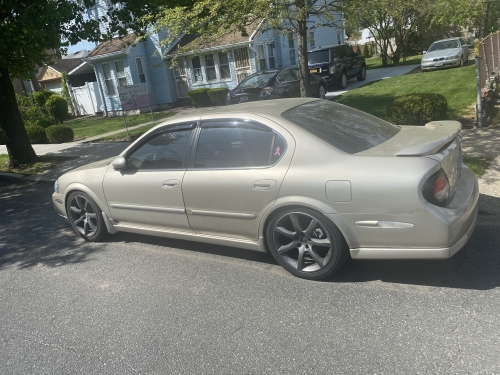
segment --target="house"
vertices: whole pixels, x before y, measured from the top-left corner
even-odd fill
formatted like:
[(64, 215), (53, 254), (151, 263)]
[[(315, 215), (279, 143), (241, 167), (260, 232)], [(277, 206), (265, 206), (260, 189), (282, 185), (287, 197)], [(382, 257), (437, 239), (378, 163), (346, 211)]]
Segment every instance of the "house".
[[(141, 112), (159, 108), (168, 108), (187, 98), (190, 90), (206, 87), (210, 88), (223, 87), (234, 89), (246, 76), (261, 70), (279, 68), (298, 64), (297, 42), (292, 34), (286, 35), (278, 34), (273, 30), (269, 30), (265, 22), (258, 22), (248, 27), (244, 37), (241, 32), (233, 31), (213, 40), (210, 45), (194, 48), (194, 35), (185, 35), (173, 45), (166, 48), (159, 43), (165, 36), (165, 31), (149, 34), (139, 42), (136, 35), (132, 33), (122, 38), (116, 38), (100, 43), (84, 60), (93, 66), (102, 98), (104, 110), (109, 116), (122, 115), (122, 108), (118, 92), (121, 87), (143, 83), (149, 93), (149, 107), (136, 110)], [(345, 33), (341, 27), (319, 27), (308, 31), (308, 48), (345, 43)], [(89, 10), (90, 16), (99, 21), (103, 33), (106, 28), (105, 17), (108, 6), (118, 7), (103, 0), (97, 0), (95, 7)], [(183, 51), (189, 50), (189, 45), (193, 45), (193, 50), (187, 53), (179, 54), (178, 47), (184, 47)], [(335, 16), (341, 24), (341, 13)]]

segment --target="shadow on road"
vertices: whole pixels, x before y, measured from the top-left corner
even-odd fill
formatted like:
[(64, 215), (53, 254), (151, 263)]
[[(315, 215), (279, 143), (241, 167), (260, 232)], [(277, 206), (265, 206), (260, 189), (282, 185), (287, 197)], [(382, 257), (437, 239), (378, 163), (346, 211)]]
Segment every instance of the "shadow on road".
[[(99, 252), (105, 251), (105, 247), (115, 242), (141, 243), (155, 245), (160, 247), (181, 249), (192, 252), (205, 253), (236, 259), (240, 259), (269, 264), (276, 264), (270, 254), (194, 242), (122, 233), (110, 237), (105, 244), (86, 243), (76, 236), (68, 223), (56, 215), (51, 205), (52, 184), (37, 182), (16, 182), (0, 180), (0, 270), (8, 266), (16, 266), (22, 269), (42, 265), (53, 267), (95, 260)], [(378, 280), (387, 283), (484, 290), (500, 287), (500, 253), (498, 244), (500, 240), (500, 231), (499, 198), (481, 195), (478, 225), (470, 241), (462, 250), (449, 260), (433, 261), (350, 261), (329, 283), (350, 283), (374, 281)]]

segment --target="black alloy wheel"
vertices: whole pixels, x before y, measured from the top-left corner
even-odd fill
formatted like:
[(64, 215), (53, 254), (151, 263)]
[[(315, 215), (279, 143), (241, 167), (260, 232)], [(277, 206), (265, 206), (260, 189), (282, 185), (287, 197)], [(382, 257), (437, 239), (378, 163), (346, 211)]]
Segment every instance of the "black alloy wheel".
[(108, 232), (103, 219), (102, 212), (99, 207), (92, 198), (85, 193), (81, 192), (72, 192), (67, 199), (67, 213), (68, 219), (76, 233), (80, 235), (84, 240), (91, 242), (96, 242), (102, 240)]

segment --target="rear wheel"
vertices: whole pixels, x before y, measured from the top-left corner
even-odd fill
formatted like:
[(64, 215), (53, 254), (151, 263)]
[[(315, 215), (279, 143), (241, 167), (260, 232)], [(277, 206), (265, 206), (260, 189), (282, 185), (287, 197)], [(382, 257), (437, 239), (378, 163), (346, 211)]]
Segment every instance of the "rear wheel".
[(84, 240), (91, 242), (96, 242), (101, 240), (108, 234), (102, 215), (102, 213), (97, 204), (88, 194), (81, 192), (74, 192), (69, 195), (67, 202), (67, 213), (68, 219), (76, 233), (80, 235)]
[(289, 272), (298, 277), (313, 280), (320, 280), (330, 277), (338, 271), (349, 257), (349, 251), (346, 243), (341, 233), (331, 221), (323, 215), (315, 211), (305, 208), (291, 209), (277, 213), (270, 222), (266, 230), (266, 240), (271, 253), (277, 262)]
[(361, 69), (361, 71), (358, 77), (357, 78), (358, 81), (364, 81), (366, 78), (366, 67), (363, 65)]

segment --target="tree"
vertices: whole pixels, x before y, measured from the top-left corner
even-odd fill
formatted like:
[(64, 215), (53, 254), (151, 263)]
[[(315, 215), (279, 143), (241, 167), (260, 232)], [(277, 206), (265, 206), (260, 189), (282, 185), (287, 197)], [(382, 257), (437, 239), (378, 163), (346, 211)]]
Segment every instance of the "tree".
[(35, 68), (45, 63), (50, 63), (52, 59), (51, 50), (65, 49), (69, 44), (75, 44), (82, 39), (98, 40), (98, 22), (91, 20), (85, 19), (85, 8), (93, 5), (94, 0), (82, 0), (78, 1), (68, 0), (2, 0), (0, 10), (0, 128), (7, 147), (11, 167), (37, 162), (37, 157), (29, 141), (17, 104), (14, 89), (11, 82), (11, 78), (28, 78)]
[[(166, 37), (162, 42), (164, 46), (169, 46), (178, 41), (183, 34), (192, 34), (197, 36), (196, 40), (190, 44), (190, 49), (193, 49), (193, 45), (201, 48), (208, 45), (218, 37), (232, 31), (246, 33), (246, 27), (265, 20), (266, 27), (287, 36), (290, 32), (295, 33), (298, 43), (298, 55), (300, 76), (300, 88), (301, 96), (309, 96), (309, 73), (307, 59), (307, 34), (309, 30), (319, 27), (333, 26), (341, 22), (339, 17), (334, 15), (342, 9), (340, 3), (336, 0), (277, 0), (273, 1), (263, 0), (199, 0), (199, 1), (174, 4), (170, 3), (168, 7), (161, 5), (139, 19), (143, 28), (147, 25), (152, 25), (155, 32), (165, 29), (169, 30)], [(177, 50), (178, 54), (189, 52), (181, 46)]]

